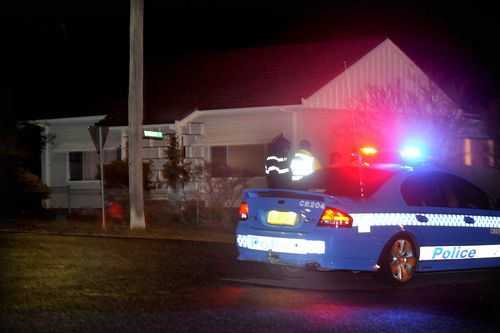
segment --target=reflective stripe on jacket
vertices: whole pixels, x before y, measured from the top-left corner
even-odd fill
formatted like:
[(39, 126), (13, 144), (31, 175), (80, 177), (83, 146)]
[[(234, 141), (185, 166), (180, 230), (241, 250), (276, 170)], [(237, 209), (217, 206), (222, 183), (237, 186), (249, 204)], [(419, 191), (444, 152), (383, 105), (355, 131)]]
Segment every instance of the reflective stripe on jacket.
[(281, 174), (288, 173), (290, 170), (287, 163), (288, 162), (288, 158), (286, 156), (282, 157), (273, 155), (267, 157), (265, 167), (265, 172), (266, 174), (270, 174), (271, 172), (275, 172), (279, 174)]

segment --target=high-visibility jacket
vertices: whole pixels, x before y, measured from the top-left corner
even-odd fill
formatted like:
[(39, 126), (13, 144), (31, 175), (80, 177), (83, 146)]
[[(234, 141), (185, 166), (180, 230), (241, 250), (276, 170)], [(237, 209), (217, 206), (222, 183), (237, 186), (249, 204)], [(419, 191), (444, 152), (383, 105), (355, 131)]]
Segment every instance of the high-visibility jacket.
[(280, 174), (284, 174), (289, 172), (290, 171), (288, 165), (288, 158), (289, 157), (285, 156), (269, 155), (266, 160), (265, 171), (266, 174), (270, 174), (273, 172)]
[(299, 180), (304, 177), (319, 169), (320, 167), (319, 161), (307, 150), (303, 149), (299, 149), (295, 154), (292, 159), (290, 164), (290, 168), (292, 173), (292, 180), (295, 181)]
[(283, 153), (277, 153), (271, 154), (267, 157), (265, 165), (265, 169), (267, 184), (269, 188), (287, 188), (291, 181), (289, 164), (288, 157)]
[(281, 134), (276, 137), (267, 145), (268, 155), (265, 162), (266, 181), (269, 188), (287, 188), (291, 182), (288, 154), (289, 154), (290, 142)]

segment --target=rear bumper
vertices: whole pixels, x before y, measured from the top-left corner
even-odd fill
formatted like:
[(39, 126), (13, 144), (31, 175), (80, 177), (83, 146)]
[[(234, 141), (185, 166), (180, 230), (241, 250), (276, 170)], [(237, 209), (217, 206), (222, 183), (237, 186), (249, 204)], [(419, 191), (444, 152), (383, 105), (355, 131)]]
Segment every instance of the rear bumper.
[(273, 233), (266, 231), (259, 231), (251, 230), (243, 222), (238, 227), (236, 236), (238, 253), (238, 260), (299, 266), (309, 266), (312, 264), (323, 270), (348, 270), (377, 271), (376, 259), (368, 258), (361, 258), (353, 255), (348, 257), (336, 255), (336, 253), (349, 253), (356, 252), (340, 248), (344, 243), (346, 247), (350, 243), (342, 242), (334, 242), (333, 238), (330, 234), (326, 237), (306, 235), (300, 233), (292, 234)]
[(239, 255), (238, 255), (237, 260), (275, 264), (280, 264), (296, 266), (302, 266), (306, 267), (316, 263), (318, 269), (323, 270), (339, 270), (372, 271), (376, 271), (377, 268), (374, 261), (369, 259), (349, 258), (337, 258), (328, 255), (296, 254), (283, 253), (270, 250), (266, 251), (252, 250), (238, 246)]

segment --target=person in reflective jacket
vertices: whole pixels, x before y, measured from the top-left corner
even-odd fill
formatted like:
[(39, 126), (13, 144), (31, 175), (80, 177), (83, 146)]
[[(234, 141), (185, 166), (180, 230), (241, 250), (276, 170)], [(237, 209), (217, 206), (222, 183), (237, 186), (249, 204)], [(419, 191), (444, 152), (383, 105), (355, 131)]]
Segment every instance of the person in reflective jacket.
[(270, 188), (287, 188), (291, 182), (291, 178), (288, 157), (290, 146), (290, 141), (285, 138), (282, 133), (276, 137), (267, 145), (268, 155), (266, 159), (265, 168), (267, 186)]
[(306, 176), (319, 169), (320, 165), (317, 159), (312, 155), (311, 150), (311, 145), (309, 141), (305, 140), (301, 140), (299, 145), (299, 149), (294, 155), (290, 164), (290, 168), (292, 173), (292, 181), (297, 181)]

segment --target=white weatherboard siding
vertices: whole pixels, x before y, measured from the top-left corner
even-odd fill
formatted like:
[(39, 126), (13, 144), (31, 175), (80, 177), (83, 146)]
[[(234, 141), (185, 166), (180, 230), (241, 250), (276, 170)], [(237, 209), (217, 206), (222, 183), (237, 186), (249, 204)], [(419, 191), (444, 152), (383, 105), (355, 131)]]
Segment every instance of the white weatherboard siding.
[[(337, 109), (344, 109), (348, 108), (353, 99), (366, 97), (366, 86), (372, 86), (386, 88), (398, 82), (401, 86), (402, 90), (420, 96), (420, 92), (419, 84), (431, 82), (429, 79), (394, 43), (387, 39), (367, 54), (322, 88), (302, 102), (304, 106), (310, 108)], [(440, 92), (446, 98), (444, 93)]]
[[(75, 181), (69, 181), (69, 164), (68, 160), (69, 152), (95, 152), (96, 149), (88, 130), (89, 126), (93, 125), (105, 117), (103, 116), (96, 116), (92, 117), (84, 117), (41, 120), (36, 122), (44, 125), (47, 134), (55, 134), (54, 140), (47, 146), (42, 159), (42, 174), (47, 185), (53, 189), (50, 198), (46, 201), (46, 206), (50, 208), (68, 207), (77, 208), (100, 207), (100, 184), (98, 180)], [(120, 145), (121, 135), (120, 130), (114, 129), (110, 129), (104, 147), (105, 151), (115, 151)]]
[[(165, 161), (166, 156), (166, 152), (168, 140), (168, 134), (176, 133), (175, 124), (160, 124), (156, 125), (144, 125), (143, 128), (154, 131), (158, 131), (163, 133), (163, 137), (161, 140), (157, 139), (143, 139), (143, 157), (144, 161), (152, 162), (152, 170), (151, 179), (153, 182), (158, 181), (163, 179), (162, 172)], [(124, 129), (123, 134), (128, 136), (128, 129)], [(121, 144), (126, 146), (126, 140)]]
[(342, 162), (347, 162), (352, 151), (354, 138), (352, 136), (352, 123), (351, 112), (348, 110), (335, 110), (327, 109), (312, 108), (308, 109), (304, 109), (301, 119), (302, 129), (303, 135), (311, 144), (313, 154), (319, 161), (322, 166), (326, 166), (330, 164), (330, 154), (335, 153), (341, 154)]
[[(367, 144), (363, 142), (356, 142), (353, 134), (357, 125), (357, 136), (361, 133), (360, 124), (354, 125), (351, 112), (358, 110), (359, 104), (363, 105), (369, 98), (368, 87), (374, 87), (408, 95), (417, 97), (420, 101), (418, 104), (419, 110), (407, 110), (402, 107), (401, 113), (393, 114), (393, 120), (400, 119), (399, 116), (407, 112), (420, 114), (437, 115), (436, 112), (448, 112), (452, 110), (443, 106), (453, 104), (442, 104), (443, 110), (434, 110), (429, 103), (429, 96), (422, 96), (428, 88), (432, 92), (434, 101), (441, 100), (445, 103), (451, 103), (450, 99), (392, 42), (388, 38), (323, 87), (303, 101), (303, 113), (301, 119), (301, 135), (312, 143), (313, 153), (321, 161), (322, 165), (328, 164), (330, 154), (336, 152), (340, 153), (344, 163), (356, 145)], [(372, 138), (377, 142), (375, 137), (368, 138), (363, 139), (369, 142)], [(394, 137), (395, 142), (399, 139)], [(395, 88), (397, 84), (400, 88)]]
[(278, 134), (283, 132), (286, 137), (292, 138), (294, 133), (293, 126), (293, 111), (283, 110), (279, 107), (265, 109), (255, 109), (249, 108), (235, 109), (232, 113), (212, 111), (201, 112), (196, 121), (204, 124), (204, 134), (198, 136), (197, 140), (191, 145), (195, 146), (230, 145), (267, 143)]
[[(265, 145), (282, 132), (290, 141), (298, 140), (298, 131), (297, 114), (301, 109), (301, 105), (296, 106), (283, 106), (259, 108), (247, 108), (224, 110), (194, 111), (187, 119), (186, 124), (179, 123), (180, 127), (178, 131), (182, 133), (198, 133), (196, 134), (183, 134), (183, 140), (186, 150), (186, 157), (195, 165), (205, 159), (210, 159), (210, 147), (217, 146)], [(266, 185), (262, 177), (256, 177), (251, 180), (251, 186), (262, 187)], [(187, 191), (198, 191), (199, 184), (192, 184), (187, 187)], [(195, 129), (188, 127), (192, 124), (196, 124)], [(264, 161), (262, 161), (262, 170), (264, 167)], [(229, 156), (227, 162), (231, 164)]]
[(67, 164), (68, 158), (68, 152), (51, 152), (50, 155), (49, 173), (50, 181), (48, 185), (52, 187), (57, 186), (68, 186), (68, 168)]
[(104, 116), (96, 116), (92, 117), (87, 117), (65, 118), (42, 120), (36, 121), (45, 125), (47, 134), (52, 134), (56, 136), (53, 141), (47, 145), (45, 153), (50, 157), (44, 161), (42, 158), (42, 174), (47, 175), (46, 184), (51, 187), (68, 186), (68, 152), (73, 151), (85, 151), (96, 150), (87, 128), (105, 117)]

